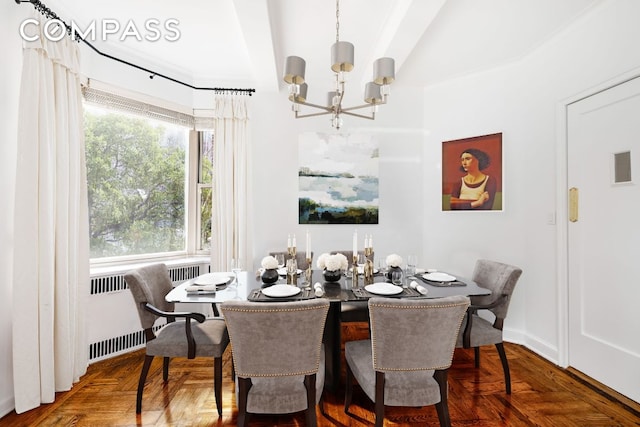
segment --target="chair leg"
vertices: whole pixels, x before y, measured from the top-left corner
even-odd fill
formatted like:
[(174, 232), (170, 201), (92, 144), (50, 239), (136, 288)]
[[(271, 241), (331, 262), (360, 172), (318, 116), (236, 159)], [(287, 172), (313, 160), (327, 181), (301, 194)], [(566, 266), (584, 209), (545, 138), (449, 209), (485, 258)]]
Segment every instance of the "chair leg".
[(166, 382), (168, 381), (169, 366), (170, 358), (168, 357), (164, 357), (163, 360), (163, 381)]
[(246, 427), (248, 424), (247, 403), (248, 395), (250, 389), (252, 385), (250, 378), (242, 378), (238, 377), (238, 403), (237, 401), (238, 409), (238, 414), (237, 425), (242, 427)]
[(511, 394), (511, 385), (510, 372), (508, 363), (504, 347), (502, 342), (495, 344), (497, 350), (499, 354), (501, 360), (504, 373), (505, 381), (506, 394)]
[(154, 357), (155, 356), (145, 355), (145, 358), (140, 376), (139, 381), (137, 393), (136, 408), (136, 413), (139, 414), (141, 413), (142, 398), (143, 394), (144, 386), (149, 369)]
[(480, 348), (478, 347), (474, 347), (474, 352), (475, 368), (479, 368), (480, 364)]
[(375, 427), (383, 427), (385, 410), (384, 402), (384, 398), (385, 376), (384, 372), (380, 372), (376, 371), (375, 399), (374, 405), (375, 407)]
[(450, 427), (451, 425), (450, 417), (448, 407), (448, 370), (435, 370), (434, 373), (434, 378), (437, 382), (439, 386), (440, 394), (440, 401), (436, 404), (436, 408), (440, 424), (441, 427)]
[(322, 394), (319, 400), (319, 404), (320, 410), (321, 415), (326, 418), (327, 417), (324, 406), (324, 397)]
[(220, 317), (220, 314), (216, 303), (212, 303), (212, 310), (214, 317)]
[(346, 370), (345, 395), (344, 412), (347, 413), (352, 400), (352, 388), (353, 374), (349, 365), (347, 363)]
[(317, 427), (316, 408), (316, 374), (311, 375), (306, 375), (304, 381), (305, 386), (307, 394), (306, 425), (312, 427)]
[(231, 361), (231, 377), (233, 382), (235, 382), (236, 377), (235, 372), (235, 366), (233, 356), (232, 354)]
[(223, 363), (222, 361), (222, 357), (215, 357), (214, 360), (214, 391), (216, 404), (219, 416), (222, 417), (222, 367)]

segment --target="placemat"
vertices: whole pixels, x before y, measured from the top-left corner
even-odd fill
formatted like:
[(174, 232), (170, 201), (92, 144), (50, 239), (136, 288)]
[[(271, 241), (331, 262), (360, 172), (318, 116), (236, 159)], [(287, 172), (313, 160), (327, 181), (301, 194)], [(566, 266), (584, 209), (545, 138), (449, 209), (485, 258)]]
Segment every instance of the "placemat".
[(432, 281), (426, 279), (421, 275), (415, 275), (417, 276), (412, 276), (418, 279), (427, 284), (438, 287), (455, 287), (466, 286), (466, 283), (463, 282), (458, 280), (446, 282), (442, 282)]
[(310, 290), (304, 289), (296, 295), (289, 297), (272, 297), (262, 294), (261, 289), (257, 289), (252, 291), (247, 299), (248, 301), (259, 302), (275, 302), (296, 301), (307, 300), (316, 298), (313, 289)]
[(398, 298), (402, 298), (411, 297), (416, 298), (427, 297), (427, 295), (422, 295), (417, 291), (413, 289), (409, 288), (404, 288), (402, 292), (398, 294), (392, 295), (380, 295), (371, 293), (367, 291), (363, 288), (357, 288), (353, 289), (350, 289), (356, 299), (368, 299), (373, 297)]

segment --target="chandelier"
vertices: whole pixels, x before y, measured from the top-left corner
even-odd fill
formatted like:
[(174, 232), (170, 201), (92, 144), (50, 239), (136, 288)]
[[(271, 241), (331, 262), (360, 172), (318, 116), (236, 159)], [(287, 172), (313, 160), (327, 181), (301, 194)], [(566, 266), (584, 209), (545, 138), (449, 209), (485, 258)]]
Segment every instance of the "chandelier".
[[(345, 92), (345, 73), (350, 72), (354, 67), (354, 45), (349, 42), (339, 40), (339, 0), (336, 0), (336, 41), (331, 48), (332, 70), (335, 76), (335, 83), (334, 90), (328, 92), (327, 102), (326, 106), (306, 102), (308, 86), (305, 80), (305, 71), (306, 63), (303, 58), (296, 56), (290, 56), (286, 58), (285, 66), (284, 81), (289, 84), (289, 99), (292, 103), (292, 110), (295, 114), (295, 118), (301, 118), (325, 115), (331, 115), (331, 125), (337, 129), (343, 125), (342, 114), (367, 119), (374, 120), (379, 105), (386, 104), (390, 91), (388, 86), (395, 80), (395, 64), (393, 58), (384, 57), (376, 60), (373, 65), (373, 81), (366, 83), (364, 98), (365, 104), (348, 107), (342, 105)], [(323, 111), (309, 114), (300, 114), (300, 105), (314, 108)], [(369, 115), (352, 112), (369, 107)]]

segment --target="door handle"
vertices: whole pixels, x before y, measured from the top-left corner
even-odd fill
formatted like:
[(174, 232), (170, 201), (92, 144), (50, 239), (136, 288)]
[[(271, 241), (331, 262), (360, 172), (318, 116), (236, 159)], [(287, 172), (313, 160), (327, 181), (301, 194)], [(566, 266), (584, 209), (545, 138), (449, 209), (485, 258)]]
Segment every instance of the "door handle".
[(574, 222), (578, 222), (579, 200), (578, 189), (575, 187), (569, 188), (569, 221)]

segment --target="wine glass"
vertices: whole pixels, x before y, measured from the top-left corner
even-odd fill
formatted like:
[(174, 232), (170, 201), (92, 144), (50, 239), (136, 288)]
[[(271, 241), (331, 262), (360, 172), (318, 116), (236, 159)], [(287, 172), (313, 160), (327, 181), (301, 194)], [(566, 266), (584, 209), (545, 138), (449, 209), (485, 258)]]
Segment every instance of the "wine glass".
[(287, 277), (288, 275), (287, 282), (289, 284), (294, 284), (296, 281), (298, 268), (297, 267), (297, 260), (294, 258), (292, 258), (287, 260), (286, 264), (287, 272)]
[(409, 255), (408, 257), (407, 255), (407, 263), (406, 268), (407, 276), (414, 276), (416, 272), (417, 264), (417, 256), (413, 255)]
[(403, 272), (401, 271), (392, 271), (391, 276), (391, 280), (394, 285), (398, 286), (402, 286), (403, 284)]
[(386, 261), (383, 257), (377, 259), (378, 269), (379, 273), (384, 275), (386, 272)]
[(279, 253), (275, 255), (276, 261), (277, 259), (277, 264), (279, 269), (283, 268), (285, 264), (285, 257), (283, 253)]
[(242, 264), (240, 259), (232, 259), (231, 262), (231, 269), (235, 276), (235, 283), (237, 286), (238, 282), (238, 273), (242, 271)]

